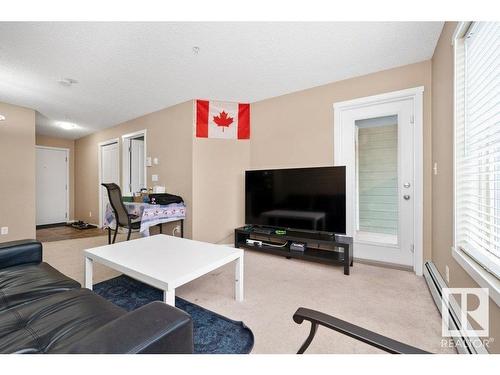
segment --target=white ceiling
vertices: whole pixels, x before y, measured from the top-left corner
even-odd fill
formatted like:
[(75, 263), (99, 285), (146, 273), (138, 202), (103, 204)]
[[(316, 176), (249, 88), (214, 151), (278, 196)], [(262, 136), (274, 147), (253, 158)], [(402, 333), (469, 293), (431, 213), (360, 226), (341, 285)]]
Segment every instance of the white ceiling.
[[(0, 22), (0, 101), (37, 109), (37, 133), (74, 139), (133, 118), (194, 98), (205, 98), (244, 102), (252, 102), (335, 81), (425, 60), (431, 58), (443, 25), (443, 22), (383, 22), (281, 23), (167, 23), (14, 23)], [(79, 125), (79, 130), (63, 130), (55, 122), (67, 120)], [(71, 87), (61, 86), (57, 81), (67, 76), (79, 82)], [(200, 48), (198, 55), (193, 52), (193, 45)]]

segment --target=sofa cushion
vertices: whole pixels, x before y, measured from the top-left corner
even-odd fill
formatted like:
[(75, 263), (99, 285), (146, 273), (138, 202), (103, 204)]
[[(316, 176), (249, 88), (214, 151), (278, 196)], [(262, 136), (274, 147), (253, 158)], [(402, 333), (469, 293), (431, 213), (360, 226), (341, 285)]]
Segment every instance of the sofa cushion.
[(65, 291), (72, 289), (80, 288), (80, 284), (74, 280), (64, 275), (46, 263), (23, 265), (0, 269), (0, 311), (24, 303), (55, 293)]
[(77, 289), (50, 295), (46, 297), (6, 309), (0, 313), (0, 353), (47, 353), (64, 352), (64, 348), (75, 343), (105, 324), (125, 314), (125, 311), (86, 289)]

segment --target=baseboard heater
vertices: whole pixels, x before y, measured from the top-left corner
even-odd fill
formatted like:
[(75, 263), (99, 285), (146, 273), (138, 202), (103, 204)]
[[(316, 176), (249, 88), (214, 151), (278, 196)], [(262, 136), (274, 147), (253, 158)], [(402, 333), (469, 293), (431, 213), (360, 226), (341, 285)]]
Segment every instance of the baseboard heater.
[[(449, 314), (450, 328), (462, 332), (459, 317), (461, 313), (460, 307), (454, 298), (450, 295), (450, 306), (447, 311), (442, 311), (442, 292), (443, 288), (447, 288), (447, 286), (433, 262), (426, 262), (424, 266), (424, 271), (423, 273), (431, 294), (437, 307), (442, 315), (446, 313)], [(479, 337), (475, 336), (475, 337), (468, 336), (462, 333), (461, 335), (453, 338), (457, 351), (461, 354), (489, 354)]]

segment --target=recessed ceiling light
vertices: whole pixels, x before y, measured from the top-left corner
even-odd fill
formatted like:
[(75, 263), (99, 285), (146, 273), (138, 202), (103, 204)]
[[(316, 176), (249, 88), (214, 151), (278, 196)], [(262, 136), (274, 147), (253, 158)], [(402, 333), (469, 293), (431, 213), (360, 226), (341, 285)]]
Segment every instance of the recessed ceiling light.
[(58, 124), (57, 125), (63, 129), (68, 130), (72, 130), (78, 128), (78, 125), (75, 124), (70, 122), (64, 121), (60, 121), (56, 123)]
[(6, 117), (5, 116), (0, 114), (0, 121), (5, 121), (6, 119)]
[(58, 82), (60, 84), (63, 86), (68, 87), (72, 86), (74, 84), (78, 83), (78, 81), (74, 79), (70, 78), (61, 78), (63, 79), (59, 79)]

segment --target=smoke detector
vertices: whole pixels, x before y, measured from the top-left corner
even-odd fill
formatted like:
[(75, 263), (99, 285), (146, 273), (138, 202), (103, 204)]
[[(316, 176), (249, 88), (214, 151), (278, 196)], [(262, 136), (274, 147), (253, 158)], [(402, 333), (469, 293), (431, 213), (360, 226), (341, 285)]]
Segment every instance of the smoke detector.
[(61, 85), (67, 87), (69, 87), (77, 83), (78, 83), (78, 81), (74, 79), (70, 78), (61, 78), (63, 79), (59, 79), (58, 82)]

